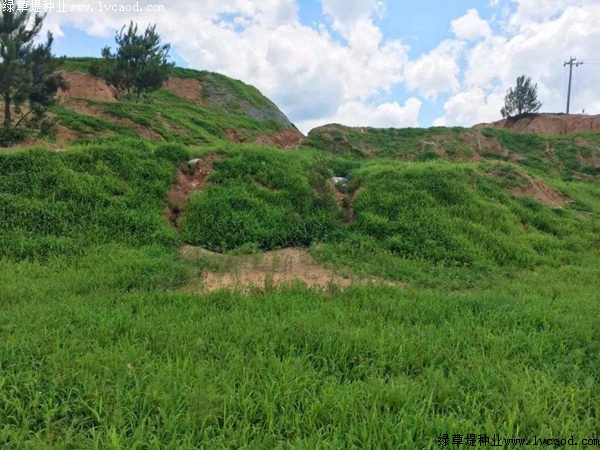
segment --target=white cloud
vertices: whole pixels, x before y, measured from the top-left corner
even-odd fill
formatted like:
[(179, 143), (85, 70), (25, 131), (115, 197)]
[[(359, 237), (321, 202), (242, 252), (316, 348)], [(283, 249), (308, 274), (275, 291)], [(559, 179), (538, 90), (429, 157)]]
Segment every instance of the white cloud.
[(356, 22), (371, 18), (374, 14), (379, 15), (383, 15), (385, 5), (383, 1), (373, 0), (321, 0), (324, 14), (332, 20), (337, 28), (343, 31), (353, 26)]
[(475, 9), (470, 9), (464, 16), (451, 22), (451, 30), (458, 39), (469, 41), (489, 36), (491, 35), (491, 30), (487, 22), (479, 17), (479, 12)]
[(298, 124), (299, 128), (304, 132), (308, 132), (309, 130), (325, 123), (340, 123), (349, 126), (366, 126), (386, 128), (418, 127), (418, 118), (422, 103), (419, 99), (412, 97), (407, 100), (403, 106), (396, 102), (371, 105), (356, 101), (353, 101), (342, 104), (334, 114), (329, 117), (325, 121), (315, 120), (308, 120)]
[[(584, 60), (588, 57), (594, 57), (600, 45), (600, 4), (583, 0), (565, 0), (542, 3), (531, 0), (515, 0), (516, 9), (509, 18), (510, 25), (498, 33), (474, 44), (468, 51), (464, 82), (459, 92), (446, 102), (444, 116), (438, 119), (437, 123), (470, 125), (480, 122), (500, 119), (500, 109), (506, 89), (514, 85), (517, 77), (523, 74), (531, 77), (538, 86), (538, 98), (543, 103), (542, 112), (565, 112), (567, 72), (563, 64), (572, 54)], [(589, 113), (600, 113), (600, 94), (593, 76), (594, 66), (583, 66), (575, 71), (574, 79), (572, 112), (580, 112), (583, 108)]]
[(526, 25), (533, 21), (538, 22), (542, 22), (554, 19), (570, 8), (586, 8), (597, 4), (597, 0), (546, 0), (542, 1), (536, 0), (509, 0), (516, 8), (516, 10), (510, 19), (510, 25), (517, 28), (523, 25)]
[[(330, 20), (329, 25), (343, 36), (343, 41), (333, 38), (327, 26), (313, 27), (300, 24), (297, 0), (208, 0), (201, 2), (190, 0), (174, 0), (168, 4), (166, 13), (141, 13), (134, 18), (140, 24), (157, 23), (157, 29), (161, 35), (191, 67), (220, 72), (256, 86), (280, 106), (293, 122), (332, 118), (344, 119), (334, 115), (343, 105), (362, 102), (390, 91), (392, 87), (403, 81), (404, 66), (408, 60), (408, 48), (397, 40), (386, 40), (374, 20), (383, 10), (383, 3), (375, 0), (358, 0), (351, 2), (335, 0), (322, 0), (324, 14)], [(69, 22), (93, 34), (111, 35), (130, 18), (121, 14), (94, 14), (92, 23), (81, 14), (60, 13), (48, 15), (48, 24), (56, 29), (61, 23)], [(155, 2), (139, 1), (142, 7)]]
[(440, 93), (454, 92), (459, 88), (460, 84), (458, 79), (460, 70), (458, 60), (464, 47), (461, 42), (450, 40), (445, 40), (438, 47), (427, 54), (422, 56), (417, 60), (408, 64), (404, 74), (407, 87), (412, 90), (416, 90), (427, 99), (435, 99)]
[(469, 127), (482, 122), (491, 122), (499, 119), (498, 115), (504, 100), (504, 94), (496, 93), (487, 94), (481, 87), (464, 92), (462, 92), (452, 97), (445, 103), (444, 108), (445, 115), (439, 118), (434, 121), (434, 126), (452, 126), (456, 125)]

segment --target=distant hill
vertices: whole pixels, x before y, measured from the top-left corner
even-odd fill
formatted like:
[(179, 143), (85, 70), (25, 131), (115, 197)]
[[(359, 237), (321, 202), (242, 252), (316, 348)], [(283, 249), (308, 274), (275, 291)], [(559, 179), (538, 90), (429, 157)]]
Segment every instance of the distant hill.
[(353, 128), (334, 124), (313, 129), (301, 145), (322, 150), (340, 156), (352, 156), (362, 158), (390, 158), (408, 161), (423, 161), (443, 159), (459, 162), (478, 162), (488, 160), (495, 160), (511, 162), (538, 172), (559, 174), (566, 179), (577, 178), (592, 178), (600, 176), (600, 133), (582, 132), (568, 135), (528, 134), (507, 129), (491, 128), (412, 128), (398, 129), (392, 128), (382, 129), (366, 127)]
[(524, 114), (518, 116), (491, 123), (484, 123), (476, 125), (474, 128), (500, 128), (529, 133), (568, 134), (580, 132), (600, 132), (600, 115), (577, 115), (555, 114)]

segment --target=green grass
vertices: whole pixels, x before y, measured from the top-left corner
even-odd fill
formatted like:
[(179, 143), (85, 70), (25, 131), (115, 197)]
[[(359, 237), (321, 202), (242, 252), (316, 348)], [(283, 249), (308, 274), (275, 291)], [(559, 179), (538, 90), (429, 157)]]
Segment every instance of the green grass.
[(116, 242), (137, 246), (155, 244), (174, 246), (179, 239), (168, 227), (162, 212), (167, 191), (174, 177), (175, 167), (171, 162), (153, 155), (156, 150), (162, 157), (168, 157), (161, 148), (139, 140), (122, 140), (93, 145), (81, 146), (68, 152), (59, 153), (38, 149), (4, 155), (0, 159), (0, 171), (3, 175), (0, 181), (0, 256), (20, 259), (43, 258), (59, 254), (78, 254), (84, 246)]
[[(315, 149), (290, 152), (253, 146), (220, 145), (193, 150), (177, 142), (159, 144), (131, 138), (119, 138), (79, 144), (58, 153), (35, 148), (0, 155), (0, 447), (4, 449), (138, 448), (369, 449), (438, 449), (438, 434), (495, 434), (532, 440), (534, 436), (600, 438), (600, 293), (599, 183), (544, 176), (549, 184), (573, 198), (575, 203), (557, 209), (511, 194), (536, 171), (509, 163), (456, 164), (440, 161), (403, 163), (395, 161), (325, 156)], [(199, 267), (181, 260), (176, 248), (187, 241), (222, 251), (310, 244), (313, 255), (359, 275), (402, 281), (405, 285), (312, 289), (297, 285), (280, 290), (272, 287), (245, 295), (228, 292), (198, 294), (186, 289)], [(226, 158), (215, 163), (210, 187), (183, 205), (184, 221), (180, 234), (171, 229), (164, 215), (169, 185), (188, 158), (219, 152)], [(355, 221), (347, 223), (335, 202), (329, 176), (348, 176), (347, 201), (354, 207)]]
[[(217, 107), (201, 106), (182, 99), (172, 92), (163, 90), (151, 95), (152, 102), (134, 102), (124, 101), (112, 103), (105, 103), (86, 100), (88, 104), (99, 108), (109, 117), (114, 117), (115, 121), (119, 119), (128, 119), (155, 134), (156, 139), (187, 145), (217, 144), (226, 141), (225, 130), (237, 130), (240, 140), (250, 142), (261, 136), (271, 136), (283, 130), (283, 126), (276, 122), (259, 122), (240, 114), (226, 112)], [(60, 125), (83, 134), (83, 140), (95, 140), (104, 133), (119, 137), (139, 137), (139, 132), (126, 125), (116, 123), (106, 118), (77, 113), (68, 107), (54, 106), (51, 110), (57, 117)]]
[[(369, 127), (359, 128), (351, 128), (338, 125), (332, 125), (323, 130), (318, 129), (311, 131), (303, 143), (305, 147), (325, 150), (340, 156), (346, 155), (358, 157), (415, 157), (420, 160), (435, 159), (436, 151), (442, 149), (453, 156), (458, 155), (468, 157), (472, 156), (473, 152), (464, 140), (463, 135), (467, 130), (463, 128), (448, 128), (436, 127), (424, 129), (420, 128), (396, 128), (378, 129)], [(443, 138), (443, 145), (439, 148), (436, 138)]]
[(207, 296), (167, 292), (146, 282), (135, 290), (113, 279), (134, 276), (115, 267), (115, 249), (106, 249), (99, 258), (86, 258), (67, 272), (61, 264), (42, 266), (32, 263), (1, 262), (0, 359), (0, 443), (3, 448), (307, 448), (437, 448), (438, 434), (500, 434), (505, 437), (598, 437), (598, 415), (600, 407), (598, 327), (597, 264), (585, 269), (569, 267), (526, 274), (487, 291), (454, 293), (416, 289), (363, 287), (336, 294), (319, 293), (300, 288), (267, 292), (246, 298), (223, 292)]
[(215, 172), (209, 179), (212, 187), (193, 196), (185, 209), (182, 226), (183, 236), (187, 242), (217, 251), (231, 251), (245, 246), (265, 250), (295, 246), (307, 246), (314, 242), (324, 239), (338, 227), (337, 218), (338, 214), (332, 188), (326, 184), (329, 172), (319, 173), (319, 168), (304, 155), (257, 147), (242, 146), (217, 150), (225, 153), (226, 158), (213, 164)]
[(554, 135), (532, 134), (489, 128), (480, 130), (436, 127), (425, 129), (410, 128), (402, 129), (349, 128), (338, 125), (331, 125), (321, 129), (312, 130), (303, 142), (303, 146), (324, 151), (339, 156), (351, 156), (357, 158), (391, 158), (404, 160), (421, 161), (444, 159), (461, 162), (470, 161), (476, 154), (485, 160), (513, 161), (540, 175), (550, 175), (567, 180), (572, 180), (582, 176), (600, 176), (600, 133), (577, 133), (569, 135)]

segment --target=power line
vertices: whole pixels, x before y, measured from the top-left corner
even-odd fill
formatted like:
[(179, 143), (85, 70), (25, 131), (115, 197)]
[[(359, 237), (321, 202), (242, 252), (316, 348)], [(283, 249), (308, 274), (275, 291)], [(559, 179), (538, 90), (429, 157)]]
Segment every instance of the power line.
[(569, 79), (568, 92), (567, 104), (567, 108), (566, 113), (569, 114), (570, 110), (571, 98), (572, 78), (573, 66), (578, 67), (581, 65), (583, 65), (583, 61), (577, 61), (577, 58), (576, 58), (572, 56), (569, 61), (564, 63), (564, 66), (570, 65)]

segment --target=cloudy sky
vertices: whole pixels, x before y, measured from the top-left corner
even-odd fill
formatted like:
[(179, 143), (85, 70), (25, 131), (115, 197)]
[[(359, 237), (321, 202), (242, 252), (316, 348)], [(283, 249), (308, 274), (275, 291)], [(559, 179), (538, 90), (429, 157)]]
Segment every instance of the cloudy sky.
[[(101, 46), (113, 44), (114, 31), (132, 19), (142, 25), (155, 22), (160, 35), (174, 47), (172, 53), (177, 65), (220, 72), (256, 86), (279, 106), (302, 131), (327, 123), (388, 127), (472, 125), (498, 119), (506, 89), (514, 84), (517, 76), (525, 73), (538, 83), (538, 94), (545, 112), (565, 112), (568, 73), (563, 64), (572, 54), (585, 63), (574, 71), (572, 112), (600, 113), (600, 0), (230, 0), (163, 0), (165, 12), (144, 11), (149, 4), (159, 4), (162, 0), (138, 1), (141, 12), (99, 12), (100, 4), (95, 0), (65, 0), (67, 12), (49, 12), (45, 24), (56, 36), (55, 53), (73, 56), (99, 56)], [(70, 4), (89, 4), (94, 12), (68, 12)], [(134, 5), (135, 1), (107, 0), (101, 6)]]

